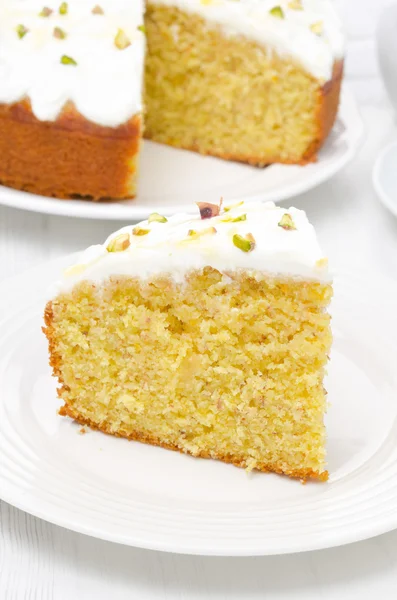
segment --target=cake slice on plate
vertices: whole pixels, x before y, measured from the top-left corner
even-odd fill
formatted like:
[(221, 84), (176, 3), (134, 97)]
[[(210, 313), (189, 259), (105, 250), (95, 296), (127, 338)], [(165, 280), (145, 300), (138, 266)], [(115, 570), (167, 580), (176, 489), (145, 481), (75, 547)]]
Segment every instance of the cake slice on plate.
[(90, 247), (64, 274), (57, 293), (45, 308), (45, 332), (49, 342), (50, 363), (60, 383), (61, 414), (106, 432), (198, 456), (217, 459), (250, 469), (282, 473), (298, 478), (327, 480), (324, 417), (326, 401), (323, 378), (331, 343), (330, 318), (326, 310), (333, 292), (326, 261), (304, 212), (268, 204), (242, 202), (232, 207), (201, 203), (196, 216), (176, 215), (168, 219), (156, 213), (138, 225), (126, 227), (109, 237), (103, 245)]

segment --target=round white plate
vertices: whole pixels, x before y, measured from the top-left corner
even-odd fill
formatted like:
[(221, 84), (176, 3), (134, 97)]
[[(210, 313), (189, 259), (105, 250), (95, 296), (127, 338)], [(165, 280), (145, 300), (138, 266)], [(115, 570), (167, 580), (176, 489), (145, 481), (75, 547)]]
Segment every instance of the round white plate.
[(397, 284), (367, 273), (359, 275), (345, 271), (336, 276), (333, 309), (334, 344), (327, 383), (330, 406), (327, 418), (330, 481), (324, 484), (300, 482), (272, 474), (252, 473), (216, 461), (197, 459), (170, 451), (109, 436), (89, 430), (85, 435), (78, 434), (81, 428), (70, 420), (57, 415), (56, 383), (48, 366), (46, 341), (41, 330), (46, 288), (73, 259), (67, 257), (31, 271), (0, 286), (0, 409), (0, 495), (2, 499), (38, 517), (76, 531), (112, 541), (146, 548), (176, 552), (212, 555), (261, 555), (297, 552), (339, 545), (363, 539), (397, 528), (397, 321), (395, 317)]
[(397, 141), (391, 144), (384, 149), (379, 156), (375, 164), (373, 172), (373, 184), (376, 192), (383, 205), (391, 211), (397, 217)]
[(295, 166), (272, 165), (264, 169), (202, 156), (195, 153), (171, 148), (151, 142), (144, 142), (140, 171), (140, 189), (136, 200), (120, 202), (94, 202), (75, 200), (62, 201), (13, 190), (0, 185), (0, 204), (43, 213), (85, 218), (134, 221), (146, 218), (151, 212), (158, 211), (168, 216), (176, 212), (188, 212), (192, 210), (192, 203), (200, 201), (218, 202), (221, 195), (226, 201), (245, 200), (282, 201), (304, 192), (327, 180), (348, 163), (356, 153), (363, 131), (363, 125), (354, 97), (345, 89), (343, 93), (338, 119), (332, 132), (320, 154), (318, 162), (303, 167)]

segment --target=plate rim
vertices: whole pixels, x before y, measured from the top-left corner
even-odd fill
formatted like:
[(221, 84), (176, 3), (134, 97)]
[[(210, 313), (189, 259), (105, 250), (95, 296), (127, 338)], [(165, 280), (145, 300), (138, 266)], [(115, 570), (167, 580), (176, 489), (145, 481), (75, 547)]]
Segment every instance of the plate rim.
[[(70, 513), (56, 507), (52, 513), (48, 514), (45, 509), (41, 510), (36, 500), (32, 505), (29, 494), (23, 495), (20, 488), (11, 493), (15, 485), (0, 485), (0, 498), (4, 501), (29, 514), (53, 524), (69, 530), (96, 538), (121, 544), (150, 550), (202, 556), (259, 556), (276, 555), (305, 552), (340, 546), (365, 540), (397, 529), (397, 511), (390, 516), (377, 517), (375, 521), (369, 520), (356, 530), (352, 531), (348, 528), (341, 534), (339, 529), (337, 535), (333, 536), (328, 531), (326, 542), (320, 539), (316, 543), (311, 536), (306, 544), (302, 544), (301, 536), (298, 543), (288, 540), (288, 545), (280, 545), (274, 550), (262, 547), (256, 540), (252, 540), (252, 546), (248, 548), (239, 548), (235, 545), (226, 552), (218, 549), (201, 548), (196, 545), (194, 539), (178, 542), (179, 548), (171, 542), (165, 543), (159, 539), (156, 543), (146, 541), (138, 536), (133, 539), (130, 532), (125, 535), (113, 535), (99, 526), (93, 531), (91, 526), (86, 524)], [(72, 261), (77, 253), (57, 258), (27, 270), (32, 278), (38, 273), (44, 280), (49, 278), (49, 271), (60, 268)], [(0, 290), (5, 287), (10, 292), (10, 296), (17, 294), (19, 285), (25, 282), (26, 272), (0, 282)], [(36, 288), (30, 298), (20, 302), (20, 308), (32, 305), (39, 300), (38, 296), (39, 292)], [(383, 274), (374, 273), (375, 277), (397, 290), (397, 282)], [(335, 275), (346, 270), (346, 265), (341, 265), (341, 269), (335, 268)], [(357, 269), (352, 266), (356, 272), (368, 275), (368, 269)], [(0, 475), (0, 484), (7, 479), (7, 475)], [(4, 307), (13, 300), (3, 300)]]
[[(67, 200), (45, 197), (0, 185), (0, 205), (45, 215), (85, 219), (134, 222), (138, 220), (145, 219), (152, 210), (160, 210), (167, 216), (171, 215), (176, 212), (189, 212), (183, 205), (155, 206), (136, 206), (115, 201), (107, 203)], [(248, 202), (261, 200), (266, 201), (283, 202), (317, 187), (331, 178), (348, 164), (355, 156), (360, 146), (360, 142), (364, 134), (365, 128), (360, 109), (355, 97), (348, 84), (344, 83), (341, 94), (340, 106), (346, 106), (348, 111), (354, 115), (354, 124), (344, 122), (345, 126), (348, 131), (354, 132), (354, 136), (348, 138), (349, 142), (346, 152), (337, 159), (326, 171), (320, 170), (311, 175), (309, 183), (305, 180), (288, 184), (280, 193), (272, 192), (256, 194), (243, 199)], [(229, 202), (241, 201), (241, 197), (232, 197)], [(116, 212), (112, 212), (112, 205), (117, 206)], [(305, 168), (294, 165), (291, 167)]]

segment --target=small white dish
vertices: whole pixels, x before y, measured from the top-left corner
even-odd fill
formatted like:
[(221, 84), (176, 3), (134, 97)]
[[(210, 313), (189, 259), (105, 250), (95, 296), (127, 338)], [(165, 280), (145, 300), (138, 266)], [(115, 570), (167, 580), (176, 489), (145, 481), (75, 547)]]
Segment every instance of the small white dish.
[(343, 168), (356, 155), (363, 133), (363, 123), (355, 100), (348, 89), (343, 89), (338, 118), (334, 128), (319, 155), (319, 161), (303, 166), (273, 165), (263, 169), (210, 157), (146, 141), (143, 147), (140, 169), (140, 184), (137, 199), (120, 202), (94, 202), (78, 200), (60, 200), (36, 195), (0, 186), (0, 204), (41, 213), (74, 217), (113, 220), (127, 220), (132, 222), (146, 218), (152, 212), (159, 212), (168, 216), (176, 212), (188, 212), (192, 210), (192, 204), (199, 201), (218, 202), (221, 196), (228, 202), (244, 200), (283, 201), (323, 183)]
[(376, 192), (383, 205), (387, 208), (397, 217), (397, 140), (386, 147), (381, 153), (376, 161), (373, 171), (373, 184)]
[(159, 448), (117, 438), (89, 430), (85, 435), (79, 435), (80, 426), (58, 415), (57, 385), (50, 372), (46, 341), (41, 331), (46, 289), (75, 258), (70, 256), (40, 267), (0, 285), (0, 494), (3, 500), (31, 514), (69, 529), (107, 540), (139, 547), (174, 552), (206, 555), (245, 556), (291, 553), (336, 546), (368, 538), (397, 528), (397, 322), (395, 318), (396, 283), (371, 273), (345, 269), (336, 276), (334, 301), (332, 306), (334, 343), (327, 382), (330, 406), (327, 418), (329, 483), (301, 485), (298, 481), (272, 474), (254, 473), (247, 475), (244, 470), (216, 461), (197, 459)]

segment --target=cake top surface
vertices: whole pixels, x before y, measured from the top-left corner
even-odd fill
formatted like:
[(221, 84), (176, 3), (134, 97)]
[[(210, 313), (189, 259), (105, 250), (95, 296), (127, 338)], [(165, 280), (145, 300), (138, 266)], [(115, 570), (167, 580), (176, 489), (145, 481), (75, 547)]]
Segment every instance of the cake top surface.
[(253, 275), (268, 274), (329, 282), (328, 263), (319, 246), (314, 229), (303, 211), (294, 208), (286, 209), (270, 203), (241, 203), (231, 206), (219, 207), (211, 204), (201, 203), (196, 215), (178, 214), (168, 219), (156, 213), (137, 225), (126, 226), (113, 234), (101, 245), (92, 246), (80, 255), (77, 263), (66, 270), (57, 291), (68, 291), (77, 283), (86, 280), (99, 284), (111, 277), (124, 275), (146, 279), (162, 275), (169, 275), (177, 282), (183, 282), (188, 271), (210, 266), (225, 274), (242, 269)]
[(144, 0), (67, 0), (0, 0), (0, 103), (15, 103), (27, 97), (31, 100), (32, 112), (39, 120), (52, 121), (56, 119), (67, 102), (71, 101), (85, 118), (100, 125), (115, 127), (125, 122), (142, 109), (142, 86), (145, 43), (145, 35), (142, 29)]
[[(52, 121), (56, 119), (67, 102), (71, 101), (85, 118), (100, 125), (114, 127), (123, 124), (142, 109), (142, 85), (145, 49), (145, 32), (142, 28), (145, 0), (37, 0), (0, 0), (0, 103), (15, 103), (26, 97), (30, 99), (33, 113), (39, 120)], [(325, 82), (332, 77), (334, 61), (343, 56), (344, 38), (340, 22), (330, 0), (154, 0), (153, 4), (169, 5), (202, 16), (210, 26), (219, 26), (226, 35), (242, 35), (284, 56), (294, 59), (316, 78)]]

